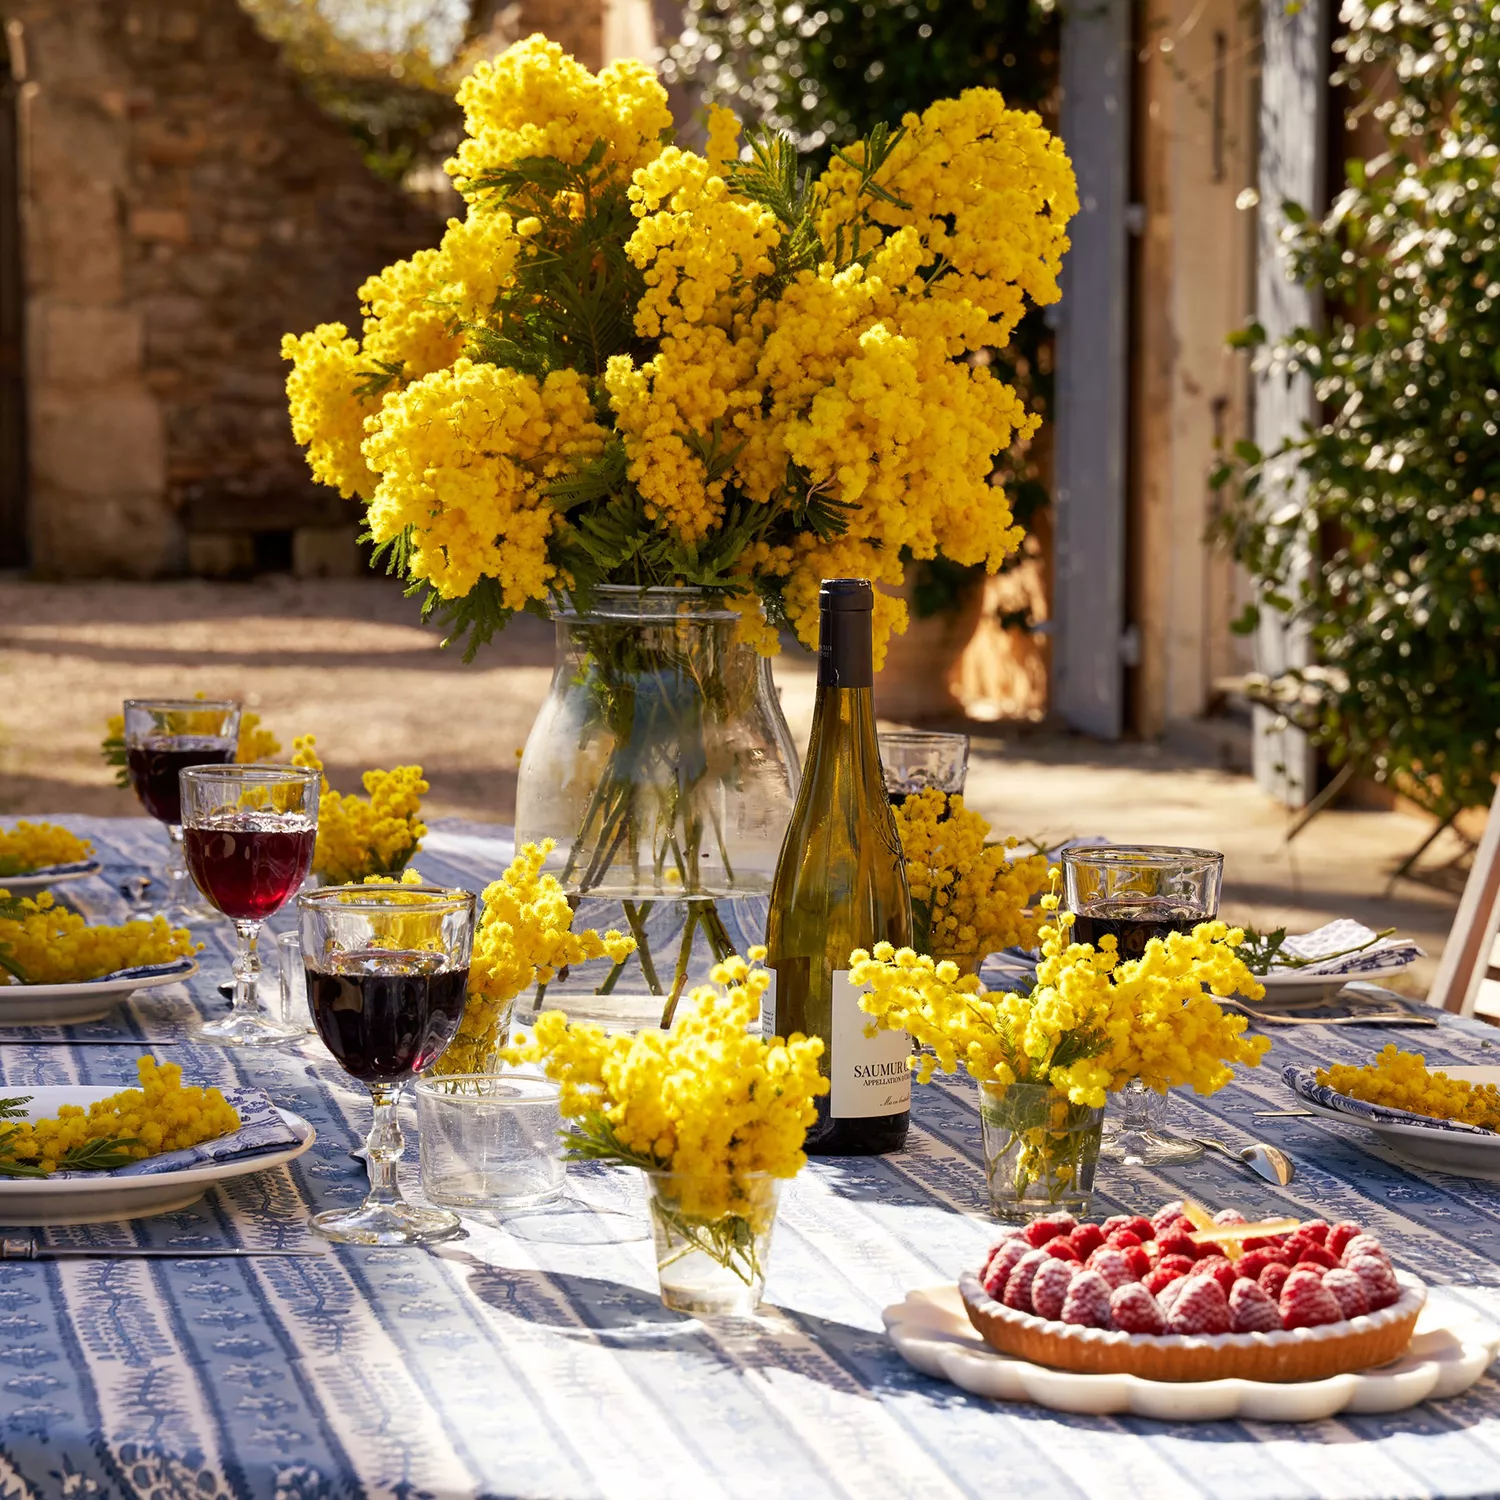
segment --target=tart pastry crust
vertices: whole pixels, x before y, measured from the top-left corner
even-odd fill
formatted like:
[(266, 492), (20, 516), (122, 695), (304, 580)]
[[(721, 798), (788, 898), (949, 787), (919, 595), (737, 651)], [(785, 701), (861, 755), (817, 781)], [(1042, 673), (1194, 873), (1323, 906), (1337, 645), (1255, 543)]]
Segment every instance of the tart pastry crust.
[(1426, 1287), (1416, 1277), (1397, 1271), (1401, 1298), (1384, 1309), (1336, 1323), (1269, 1333), (1202, 1335), (1144, 1335), (1065, 1324), (1008, 1308), (989, 1296), (973, 1273), (962, 1274), (958, 1285), (970, 1320), (991, 1348), (1029, 1362), (1080, 1373), (1131, 1374), (1158, 1381), (1198, 1381), (1235, 1378), (1275, 1382), (1316, 1380), (1373, 1367), (1399, 1357), (1407, 1347), (1426, 1298)]

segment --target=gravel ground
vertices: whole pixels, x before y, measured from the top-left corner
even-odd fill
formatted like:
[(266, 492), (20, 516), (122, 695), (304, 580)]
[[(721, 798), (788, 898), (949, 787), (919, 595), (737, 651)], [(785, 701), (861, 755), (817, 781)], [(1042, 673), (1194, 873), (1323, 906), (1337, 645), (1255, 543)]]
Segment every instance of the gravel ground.
[[(97, 755), (105, 719), (127, 695), (237, 696), (263, 717), (289, 750), (293, 734), (315, 733), (333, 784), (356, 791), (362, 769), (418, 761), (432, 783), (427, 812), (504, 822), (513, 818), (516, 758), (551, 677), (552, 630), (524, 616), (468, 667), (417, 619), (416, 605), (387, 580), (303, 581), (272, 577), (245, 584), (48, 584), (0, 580), (0, 815), (65, 812), (129, 816), (137, 806)], [(1283, 841), (1288, 815), (1246, 779), (1145, 745), (1109, 745), (1045, 731), (995, 732), (995, 726), (977, 726), (968, 798), (1001, 829), (1028, 835), (1102, 834), (1116, 839), (1215, 846), (1226, 853), (1226, 916), (1299, 930), (1340, 914), (1413, 933), (1431, 955), (1411, 976), (1413, 989), (1426, 982), (1452, 916), (1453, 898), (1409, 883), (1385, 899), (1386, 872), (1427, 831), (1423, 821), (1398, 812), (1336, 811), (1322, 816), (1290, 847)], [(795, 737), (805, 743), (813, 690), (812, 659), (794, 650), (777, 661), (777, 677)]]

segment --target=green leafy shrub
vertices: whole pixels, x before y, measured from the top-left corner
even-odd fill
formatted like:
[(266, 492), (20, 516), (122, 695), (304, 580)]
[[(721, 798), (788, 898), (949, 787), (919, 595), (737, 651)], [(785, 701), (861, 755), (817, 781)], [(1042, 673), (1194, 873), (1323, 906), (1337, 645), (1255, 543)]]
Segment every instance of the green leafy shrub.
[[(1347, 163), (1347, 185), (1320, 223), (1288, 204), (1291, 273), (1322, 288), (1329, 315), (1324, 329), (1301, 329), (1258, 356), (1274, 371), (1307, 372), (1320, 405), (1320, 420), (1272, 455), (1245, 443), (1217, 478), (1228, 490), (1221, 535), (1255, 580), (1259, 600), (1236, 626), (1248, 633), (1266, 609), (1306, 628), (1316, 664), (1266, 683), (1263, 694), (1328, 750), (1329, 758), (1393, 782), (1440, 818), (1491, 800), (1500, 764), (1500, 119), (1500, 30), (1489, 7), (1462, 0), (1371, 6), (1347, 0), (1336, 83), (1350, 89), (1383, 129), (1387, 148), (1372, 159)], [(1238, 337), (1245, 344), (1264, 343), (1264, 331), (1254, 326)]]

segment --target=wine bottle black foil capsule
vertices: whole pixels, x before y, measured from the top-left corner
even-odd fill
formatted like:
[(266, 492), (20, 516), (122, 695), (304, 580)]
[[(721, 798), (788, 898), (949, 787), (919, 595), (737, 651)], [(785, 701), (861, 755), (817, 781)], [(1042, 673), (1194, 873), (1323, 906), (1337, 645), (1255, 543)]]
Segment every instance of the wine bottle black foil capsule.
[(880, 1154), (903, 1146), (909, 1126), (909, 1040), (897, 1032), (865, 1037), (867, 1018), (847, 977), (850, 951), (886, 940), (899, 948), (913, 941), (910, 901), (899, 840), (884, 787), (875, 732), (872, 649), (873, 589), (867, 579), (831, 579), (821, 586), (818, 688), (807, 763), (773, 883), (767, 937), (775, 984), (762, 1021), (766, 1034), (820, 1036), (825, 1046), (823, 1069), (833, 1088), (819, 1102), (819, 1122), (808, 1132), (807, 1151), (822, 1155)]

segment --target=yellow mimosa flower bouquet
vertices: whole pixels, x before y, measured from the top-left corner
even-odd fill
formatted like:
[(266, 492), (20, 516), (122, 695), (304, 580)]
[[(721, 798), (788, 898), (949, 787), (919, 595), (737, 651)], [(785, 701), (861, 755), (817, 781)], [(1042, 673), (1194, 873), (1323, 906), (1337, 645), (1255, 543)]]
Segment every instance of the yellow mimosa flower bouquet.
[[(437, 245), (387, 268), (359, 288), (364, 320), (357, 336), (335, 323), (284, 339), (293, 430), (318, 480), (363, 500), (381, 557), (476, 645), (518, 612), (565, 597), (584, 605), (598, 584), (693, 585), (732, 600), (769, 651), (760, 605), (815, 639), (819, 579), (849, 573), (899, 585), (904, 554), (998, 568), (1021, 539), (1004, 492), (990, 483), (994, 457), (1038, 425), (980, 352), (1007, 343), (1027, 300), (1052, 303), (1077, 194), (1068, 156), (1035, 114), (1008, 109), (995, 90), (970, 89), (838, 153), (823, 172), (804, 171), (789, 141), (769, 133), (742, 144), (738, 120), (714, 108), (703, 155), (673, 146), (666, 92), (647, 66), (624, 58), (595, 74), (536, 35), (478, 67), (459, 89), (467, 131), (448, 167), (466, 206)], [(877, 658), (890, 630), (905, 628), (904, 604), (877, 597)]]
[(774, 1182), (794, 1177), (807, 1161), (803, 1149), (807, 1129), (817, 1118), (816, 1099), (830, 1088), (818, 1070), (823, 1044), (817, 1037), (763, 1038), (751, 1032), (770, 976), (761, 965), (766, 950), (755, 948), (747, 959), (736, 955), (713, 968), (712, 982), (691, 991), (669, 1031), (646, 1029), (634, 1034), (607, 1033), (599, 1026), (570, 1024), (560, 1011), (540, 1014), (531, 1035), (506, 1051), (508, 1062), (539, 1062), (547, 1075), (561, 1084), (560, 1110), (572, 1129), (565, 1138), (572, 1156), (634, 1165), (668, 1186), (655, 1188), (652, 1205), (665, 1292), (669, 1264), (690, 1255), (704, 1255), (757, 1291), (764, 1278), (762, 1255), (776, 1207)]
[(1107, 1094), (1136, 1078), (1157, 1091), (1187, 1085), (1211, 1095), (1231, 1080), (1233, 1064), (1257, 1065), (1271, 1045), (1268, 1037), (1245, 1037), (1246, 1018), (1223, 1011), (1214, 997), (1264, 993), (1235, 952), (1244, 934), (1218, 921), (1199, 924), (1192, 932), (1150, 941), (1141, 959), (1120, 962), (1113, 937), (1105, 937), (1098, 948), (1069, 942), (1072, 915), (1057, 912), (1058, 898), (1050, 893), (1040, 903), (1053, 917), (1040, 931), (1042, 959), (1030, 993), (985, 992), (978, 977), (961, 975), (954, 964), (883, 944), (851, 955), (851, 982), (868, 988), (859, 1001), (878, 1029), (907, 1030), (925, 1050), (912, 1062), (921, 1080), (962, 1067), (981, 1084), (1046, 1083), (1080, 1106), (1103, 1107)]

